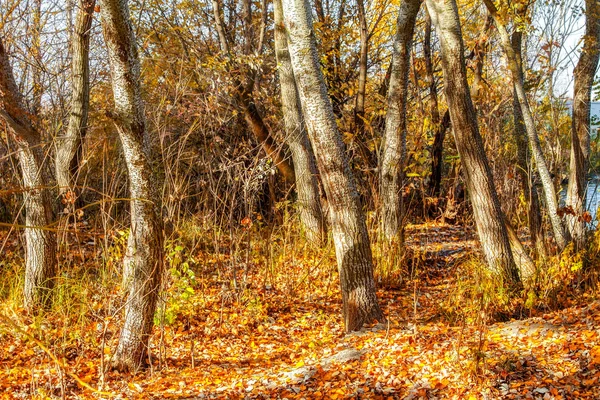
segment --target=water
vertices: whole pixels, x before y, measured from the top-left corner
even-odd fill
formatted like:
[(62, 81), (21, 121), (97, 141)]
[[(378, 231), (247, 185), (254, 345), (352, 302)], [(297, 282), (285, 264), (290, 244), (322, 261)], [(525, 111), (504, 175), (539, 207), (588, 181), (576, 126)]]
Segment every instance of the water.
[[(600, 205), (600, 181), (599, 177), (595, 177), (588, 181), (587, 191), (586, 206), (586, 210), (589, 211), (592, 217), (592, 221), (588, 226), (593, 229), (598, 228), (597, 212)], [(559, 194), (560, 200), (560, 207), (564, 207), (566, 200), (567, 187), (565, 184)]]

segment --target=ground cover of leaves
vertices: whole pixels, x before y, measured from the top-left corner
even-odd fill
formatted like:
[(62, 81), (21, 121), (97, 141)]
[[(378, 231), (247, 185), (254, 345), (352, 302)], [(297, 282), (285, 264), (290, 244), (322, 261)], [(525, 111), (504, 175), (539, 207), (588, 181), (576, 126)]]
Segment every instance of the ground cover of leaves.
[[(198, 272), (191, 287), (171, 287), (165, 296), (163, 311), (170, 321), (156, 326), (151, 342), (151, 367), (136, 374), (120, 374), (107, 368), (117, 339), (121, 315), (122, 297), (117, 289), (104, 294), (90, 283), (81, 296), (87, 303), (70, 305), (79, 311), (54, 312), (42, 318), (33, 318), (16, 308), (4, 305), (1, 314), (11, 322), (0, 323), (0, 399), (50, 398), (193, 399), (216, 398), (282, 398), (523, 399), (600, 399), (600, 302), (587, 292), (564, 301), (562, 308), (533, 311), (519, 319), (485, 323), (479, 318), (452, 318), (452, 301), (465, 254), (474, 250), (473, 236), (457, 226), (411, 226), (409, 245), (418, 250), (421, 266), (395, 285), (387, 285), (378, 292), (389, 323), (368, 327), (354, 334), (344, 335), (339, 312), (340, 306), (332, 253), (325, 258), (333, 266), (314, 268), (315, 259), (296, 254), (288, 262), (287, 276), (267, 276), (259, 258), (240, 267), (246, 273), (238, 291), (222, 284), (224, 277)], [(228, 258), (198, 252), (192, 257), (207, 260), (203, 268), (214, 267)], [(307, 270), (311, 277), (302, 279)]]

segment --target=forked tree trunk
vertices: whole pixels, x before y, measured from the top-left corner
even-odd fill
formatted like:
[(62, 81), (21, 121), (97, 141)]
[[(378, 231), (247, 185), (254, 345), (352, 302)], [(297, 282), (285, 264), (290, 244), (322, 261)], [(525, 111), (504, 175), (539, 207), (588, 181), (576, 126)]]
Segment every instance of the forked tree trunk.
[(393, 46), (391, 77), (387, 97), (387, 113), (379, 166), (381, 173), (380, 179), (382, 212), (382, 233), (387, 240), (399, 239), (400, 244), (403, 240), (403, 217), (404, 211), (402, 191), (404, 182), (404, 169), (406, 158), (406, 111), (410, 58), (415, 22), (421, 4), (421, 0), (408, 0), (401, 2), (398, 15), (397, 28)]
[(536, 165), (544, 191), (548, 214), (552, 227), (555, 240), (559, 251), (563, 249), (567, 243), (568, 237), (564, 229), (561, 218), (558, 214), (558, 205), (556, 193), (554, 186), (543, 152), (535, 124), (528, 101), (526, 92), (524, 87), (523, 74), (512, 46), (510, 37), (506, 28), (498, 15), (497, 9), (491, 0), (483, 0), (493, 18), (499, 34), (502, 47), (507, 58), (507, 63), (510, 70), (513, 83), (521, 109), (524, 123)]
[(5, 120), (14, 139), (17, 144), (19, 164), (21, 169), (24, 188), (25, 216), (25, 239), (26, 243), (25, 264), (24, 307), (30, 312), (34, 312), (41, 306), (49, 306), (50, 298), (50, 291), (54, 285), (54, 280), (57, 266), (55, 233), (49, 229), (54, 218), (51, 200), (52, 194), (49, 185), (49, 172), (47, 166), (43, 164), (44, 152), (40, 133), (36, 129), (30, 119), (22, 96), (17, 87), (4, 45), (0, 37), (0, 116)]
[(59, 188), (59, 194), (62, 195), (73, 188), (75, 184), (74, 178), (80, 164), (81, 148), (81, 143), (86, 134), (87, 128), (89, 104), (89, 48), (90, 32), (95, 4), (95, 0), (80, 0), (72, 39), (72, 55), (71, 78), (72, 92), (70, 113), (68, 126), (64, 136), (58, 138), (55, 166), (56, 177)]
[(317, 179), (317, 170), (311, 146), (307, 135), (290, 57), (283, 18), (283, 12), (281, 0), (274, 0), (273, 4), (274, 10), (274, 42), (278, 67), (283, 115), (285, 127), (287, 144), (291, 151), (295, 173), (295, 181), (298, 198), (297, 202), (299, 210), (300, 219), (305, 230), (307, 239), (318, 246), (324, 243), (327, 234), (325, 221), (320, 201), (319, 189)]
[(464, 168), (465, 179), (473, 209), (478, 233), (489, 269), (504, 280), (507, 286), (516, 286), (520, 284), (519, 274), (514, 261), (504, 217), (495, 188), (491, 171), (478, 128), (476, 114), (471, 98), (467, 81), (463, 44), (457, 6), (455, 0), (426, 0), (428, 10), (440, 39), (445, 85), (445, 95), (449, 108), (455, 140)]
[(574, 72), (574, 89), (572, 122), (570, 170), (566, 204), (571, 206), (576, 214), (567, 216), (567, 225), (577, 249), (585, 249), (586, 233), (584, 216), (586, 201), (587, 177), (589, 165), (590, 141), (590, 110), (591, 92), (600, 56), (600, 3), (596, 0), (586, 0), (586, 30), (582, 52)]
[[(537, 253), (538, 257), (544, 257), (546, 253), (545, 241), (543, 229), (540, 202), (537, 189), (532, 182), (531, 174), (534, 173), (531, 168), (528, 148), (527, 135), (517, 94), (513, 84), (513, 113), (515, 141), (517, 146), (517, 172), (520, 177), (523, 192), (528, 199), (528, 222), (531, 240), (533, 247)], [(512, 35), (511, 44), (515, 52), (518, 61), (522, 68), (521, 54), (522, 50), (522, 33), (516, 30)]]
[(311, 8), (308, 0), (284, 0), (283, 5), (288, 37), (288, 42), (294, 74), (305, 114), (310, 116), (306, 121), (308, 134), (315, 153), (318, 166), (330, 207), (330, 219), (339, 273), (343, 304), (343, 315), (346, 332), (360, 329), (363, 324), (376, 320), (381, 321), (385, 320), (376, 295), (371, 249), (365, 219), (345, 149), (336, 121), (320, 67), (312, 21)]
[(145, 365), (147, 359), (149, 338), (152, 330), (163, 266), (163, 236), (158, 193), (153, 184), (153, 172), (143, 145), (146, 133), (146, 121), (140, 87), (140, 67), (135, 36), (131, 22), (127, 0), (100, 0), (103, 32), (108, 51), (115, 105), (115, 123), (120, 136), (127, 166), (129, 179), (131, 226), (124, 263), (124, 288), (128, 290), (128, 296), (125, 308), (125, 320), (113, 360), (113, 365), (116, 369), (134, 371)]

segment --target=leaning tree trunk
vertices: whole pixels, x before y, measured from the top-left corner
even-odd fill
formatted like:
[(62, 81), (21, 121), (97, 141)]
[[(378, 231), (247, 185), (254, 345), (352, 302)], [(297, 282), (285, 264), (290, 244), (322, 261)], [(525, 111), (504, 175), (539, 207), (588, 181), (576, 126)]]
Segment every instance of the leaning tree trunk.
[(401, 243), (403, 239), (403, 200), (402, 192), (404, 181), (404, 168), (406, 156), (406, 111), (410, 58), (410, 54), (416, 18), (421, 4), (420, 0), (408, 0), (401, 3), (398, 16), (397, 29), (393, 45), (392, 68), (387, 98), (388, 106), (379, 167), (381, 174), (380, 183), (382, 211), (382, 233), (387, 240), (398, 238)]
[(127, 0), (100, 0), (103, 32), (108, 51), (115, 105), (115, 121), (121, 140), (128, 171), (129, 180), (131, 227), (124, 263), (124, 287), (129, 291), (125, 311), (125, 321), (114, 357), (113, 365), (116, 369), (134, 371), (146, 364), (150, 334), (152, 330), (154, 313), (156, 308), (163, 266), (163, 236), (158, 193), (153, 184), (149, 155), (144, 152), (144, 138), (147, 134), (143, 103), (140, 86), (140, 66), (134, 32), (131, 22)]
[(78, 169), (80, 163), (81, 143), (86, 134), (89, 108), (89, 50), (90, 32), (96, 0), (80, 0), (80, 4), (78, 9), (72, 43), (72, 55), (71, 78), (72, 92), (70, 113), (68, 126), (64, 136), (58, 138), (55, 166), (56, 177), (59, 188), (59, 194), (63, 195), (74, 187), (74, 176)]
[(590, 108), (591, 92), (600, 56), (600, 3), (596, 0), (586, 0), (586, 30), (582, 52), (574, 72), (574, 90), (571, 141), (571, 149), (570, 170), (566, 204), (572, 206), (575, 215), (567, 215), (567, 225), (576, 247), (582, 250), (585, 246), (585, 222), (584, 215), (586, 202), (587, 176), (589, 165), (590, 141)]
[(295, 81), (289, 52), (284, 24), (281, 0), (274, 0), (274, 21), (275, 27), (274, 40), (280, 84), (282, 106), (287, 143), (292, 155), (295, 174), (296, 189), (298, 196), (297, 204), (299, 209), (300, 219), (305, 230), (307, 239), (314, 244), (320, 245), (326, 240), (326, 227), (320, 201), (319, 189), (317, 179), (317, 170), (312, 150), (305, 127), (298, 93)]
[(25, 216), (25, 240), (26, 244), (25, 265), (24, 306), (29, 312), (34, 312), (41, 306), (49, 306), (50, 296), (50, 291), (54, 285), (57, 263), (55, 234), (48, 228), (54, 219), (51, 200), (52, 195), (49, 183), (49, 172), (47, 167), (44, 163), (44, 153), (41, 135), (36, 129), (30, 119), (22, 96), (17, 87), (4, 45), (0, 37), (0, 115), (5, 121), (17, 145), (19, 164), (21, 169), (24, 188)]
[(381, 321), (385, 320), (376, 295), (371, 249), (365, 219), (345, 149), (336, 121), (320, 67), (312, 21), (311, 8), (308, 0), (285, 0), (283, 3), (286, 26), (288, 30), (288, 44), (297, 85), (305, 114), (311, 117), (306, 121), (308, 134), (315, 153), (318, 166), (330, 207), (330, 219), (339, 273), (343, 304), (343, 315), (346, 331), (359, 330), (363, 324), (376, 320)]
[(449, 109), (456, 144), (464, 167), (465, 179), (473, 209), (478, 233), (489, 269), (510, 286), (519, 285), (520, 280), (511, 249), (504, 217), (494, 185), (493, 178), (477, 123), (476, 113), (472, 102), (467, 81), (463, 44), (457, 6), (455, 0), (426, 0), (428, 10), (440, 38), (443, 70), (445, 79), (445, 94)]
[(524, 86), (522, 69), (519, 65), (516, 55), (511, 44), (511, 40), (507, 30), (500, 18), (497, 10), (494, 4), (491, 0), (483, 0), (493, 18), (500, 36), (501, 43), (505, 54), (507, 58), (507, 63), (510, 70), (513, 83), (521, 109), (522, 114), (530, 145), (543, 188), (548, 211), (548, 215), (551, 223), (555, 240), (559, 251), (565, 248), (568, 240), (568, 237), (563, 227), (562, 221), (558, 213), (558, 206), (556, 192), (554, 186), (543, 152)]
[[(513, 108), (514, 134), (518, 152), (517, 157), (517, 172), (520, 176), (523, 193), (528, 197), (528, 223), (532, 244), (539, 257), (544, 257), (546, 254), (545, 242), (543, 230), (540, 202), (537, 189), (533, 183), (531, 177), (530, 158), (528, 149), (527, 136), (519, 101), (514, 85), (513, 86)], [(522, 45), (522, 32), (516, 30), (512, 35), (511, 44), (515, 52), (518, 62), (522, 69), (521, 49)]]

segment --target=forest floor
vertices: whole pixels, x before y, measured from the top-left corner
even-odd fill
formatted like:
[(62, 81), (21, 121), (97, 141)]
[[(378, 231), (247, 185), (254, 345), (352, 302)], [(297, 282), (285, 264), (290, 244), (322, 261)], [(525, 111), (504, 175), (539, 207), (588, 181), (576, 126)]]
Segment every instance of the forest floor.
[[(72, 292), (62, 289), (63, 303), (43, 316), (32, 318), (7, 299), (1, 307), (0, 334), (0, 399), (90, 398), (141, 399), (276, 398), (529, 399), (600, 399), (600, 303), (589, 290), (560, 300), (560, 306), (539, 307), (504, 316), (491, 316), (493, 308), (485, 293), (473, 296), (465, 288), (474, 283), (466, 266), (477, 247), (473, 234), (456, 225), (411, 225), (407, 235), (413, 262), (404, 279), (382, 281), (378, 294), (389, 321), (348, 335), (343, 331), (333, 254), (329, 249), (325, 255), (306, 250), (292, 254), (280, 253), (276, 261), (250, 256), (228, 263), (233, 254), (210, 254), (215, 248), (198, 246), (188, 254), (200, 265), (199, 270), (177, 258), (180, 247), (170, 253), (170, 262), (177, 265), (172, 284), (165, 294), (161, 316), (151, 341), (151, 367), (136, 374), (120, 374), (107, 368), (118, 338), (122, 301), (119, 289), (106, 289), (106, 278), (99, 272), (64, 277), (80, 282)], [(235, 277), (239, 291), (224, 283)], [(285, 273), (274, 268), (275, 261), (287, 267)], [(3, 249), (7, 259), (19, 248)], [(1, 266), (4, 272), (11, 266), (6, 260)], [(273, 246), (285, 247), (285, 243), (273, 242)]]

